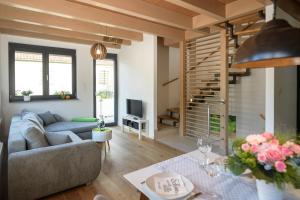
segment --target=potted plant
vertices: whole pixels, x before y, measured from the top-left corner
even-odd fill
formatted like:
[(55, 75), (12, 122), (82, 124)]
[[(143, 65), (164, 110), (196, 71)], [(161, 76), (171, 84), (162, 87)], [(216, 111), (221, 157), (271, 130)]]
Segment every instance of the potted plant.
[(57, 95), (63, 100), (68, 100), (72, 97), (70, 97), (70, 92), (68, 91), (57, 91), (56, 90), (55, 95)]
[(113, 96), (113, 92), (108, 90), (104, 90), (102, 91), (98, 91), (96, 95), (99, 99), (100, 107), (99, 106), (100, 111), (100, 115), (97, 121), (99, 121), (98, 124), (104, 124), (102, 128), (106, 127), (105, 126), (104, 117), (102, 111), (102, 104), (103, 100), (112, 98)]
[(23, 97), (25, 102), (27, 102), (31, 100), (30, 95), (34, 93), (30, 90), (24, 90), (26, 91), (22, 91), (21, 93)]
[(283, 198), (282, 191), (286, 184), (290, 184), (299, 190), (300, 186), (300, 144), (295, 140), (289, 140), (279, 139), (272, 134), (266, 132), (261, 134), (257, 134), (247, 136), (246, 139), (239, 139), (233, 142), (233, 154), (227, 158), (227, 166), (233, 174), (238, 175), (242, 174), (247, 170), (251, 171), (253, 176), (256, 178), (256, 182), (259, 200), (280, 200)]

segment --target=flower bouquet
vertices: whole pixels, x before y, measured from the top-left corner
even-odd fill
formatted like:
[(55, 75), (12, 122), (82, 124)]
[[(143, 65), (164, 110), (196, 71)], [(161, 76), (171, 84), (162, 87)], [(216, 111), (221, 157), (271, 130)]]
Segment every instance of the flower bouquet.
[[(253, 176), (258, 180), (262, 180), (269, 185), (273, 184), (278, 187), (274, 189), (283, 189), (284, 185), (288, 183), (292, 184), (296, 188), (300, 188), (300, 146), (296, 140), (283, 140), (279, 139), (272, 134), (265, 132), (265, 133), (246, 136), (246, 139), (238, 139), (233, 144), (233, 155), (229, 156), (227, 160), (227, 166), (232, 173), (236, 175), (239, 175), (243, 173), (247, 170), (251, 171)], [(268, 198), (259, 198), (263, 200)], [(258, 188), (258, 194), (260, 189)]]

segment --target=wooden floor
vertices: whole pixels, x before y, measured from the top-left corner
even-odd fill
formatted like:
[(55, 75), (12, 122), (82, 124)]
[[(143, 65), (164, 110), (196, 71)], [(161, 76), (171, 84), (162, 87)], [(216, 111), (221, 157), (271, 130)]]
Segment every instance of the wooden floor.
[(182, 153), (163, 144), (147, 139), (139, 141), (136, 135), (121, 133), (120, 128), (113, 128), (113, 138), (110, 143), (111, 149), (107, 154), (105, 159), (103, 155), (103, 163), (101, 171), (96, 180), (91, 184), (87, 186), (82, 186), (44, 198), (48, 200), (92, 200), (96, 194), (102, 194), (106, 196), (111, 200), (135, 200), (139, 199), (140, 195), (135, 188), (128, 183), (123, 177), (123, 175), (130, 172), (167, 159), (180, 155)]

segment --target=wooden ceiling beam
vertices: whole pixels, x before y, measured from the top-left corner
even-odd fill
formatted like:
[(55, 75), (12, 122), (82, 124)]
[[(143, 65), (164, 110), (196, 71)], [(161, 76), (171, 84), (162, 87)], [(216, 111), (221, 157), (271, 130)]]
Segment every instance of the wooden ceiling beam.
[(256, 1), (265, 5), (269, 5), (273, 3), (272, 0), (256, 0)]
[[(119, 43), (111, 42), (107, 42), (103, 36), (98, 36), (90, 34), (83, 33), (67, 30), (53, 28), (49, 27), (45, 27), (31, 24), (24, 23), (22, 22), (12, 21), (0, 19), (0, 27), (2, 28), (16, 30), (26, 31), (38, 33), (43, 34), (54, 35), (60, 37), (70, 37), (70, 38), (86, 40), (96, 42), (109, 43), (113, 44), (117, 44)], [(121, 44), (126, 45), (130, 45), (131, 41), (127, 40), (123, 40)]]
[[(4, 34), (22, 36), (24, 37), (37, 38), (51, 40), (58, 41), (75, 43), (80, 44), (91, 45), (94, 43), (91, 41), (79, 39), (77, 39), (66, 37), (62, 37), (46, 34), (42, 34), (33, 32), (18, 30), (14, 30), (10, 29), (0, 28), (0, 33)], [(119, 49), (121, 48), (121, 45), (112, 44), (108, 43), (103, 44), (108, 48)]]
[(142, 41), (143, 39), (143, 34), (135, 32), (125, 30), (112, 27), (107, 27), (100, 25), (93, 24), (71, 19), (35, 12), (3, 5), (0, 5), (0, 18), (4, 19), (24, 21), (25, 22), (43, 26), (54, 27), (64, 29), (71, 30), (84, 33), (92, 34), (101, 36), (106, 35), (113, 37), (129, 40)]
[(225, 4), (217, 0), (165, 0), (167, 1), (174, 4), (193, 11), (197, 13), (206, 15), (216, 19), (224, 19), (225, 17)]
[(201, 15), (193, 17), (193, 29), (197, 29), (205, 27), (224, 22), (225, 21), (233, 19), (249, 14), (256, 12), (260, 10), (264, 9), (265, 5), (255, 0), (237, 0), (230, 3), (226, 4), (225, 8), (226, 12), (226, 17), (220, 20), (221, 19), (216, 19), (212, 17), (204, 15)]
[(258, 2), (255, 0), (238, 0), (231, 3), (227, 4), (226, 5), (226, 19), (231, 19), (236, 18), (249, 14), (256, 12), (265, 8), (265, 5), (262, 3)]
[(300, 1), (298, 0), (299, 1), (293, 0), (278, 0), (277, 4), (279, 8), (280, 8), (284, 11), (290, 15), (295, 19), (298, 21), (300, 21), (300, 11), (299, 13), (300, 7)]
[(171, 10), (167, 9), (145, 1), (137, 0), (80, 0), (69, 0), (69, 1), (82, 3), (88, 5), (109, 10), (136, 17), (155, 22), (175, 27), (183, 29), (192, 29), (192, 17), (187, 16)]
[(163, 44), (164, 46), (173, 47), (179, 48), (179, 41), (173, 40), (168, 38), (164, 38), (163, 40)]
[(36, 0), (0, 0), (0, 3), (3, 4), (15, 7), (20, 7), (29, 10), (63, 17), (96, 24), (105, 25), (109, 26), (122, 28), (124, 29), (138, 31), (157, 35), (158, 36), (166, 37), (179, 40), (184, 40), (184, 31), (180, 29), (164, 25), (130, 16), (114, 12), (104, 9), (96, 8), (89, 6), (84, 5), (63, 0), (42, 0), (44, 1)]

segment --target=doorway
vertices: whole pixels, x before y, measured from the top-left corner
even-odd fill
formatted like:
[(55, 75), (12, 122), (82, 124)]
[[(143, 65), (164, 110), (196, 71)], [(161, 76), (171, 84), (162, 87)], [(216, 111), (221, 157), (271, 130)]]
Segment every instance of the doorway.
[(94, 60), (93, 64), (94, 66), (94, 79), (93, 83), (94, 87), (94, 117), (99, 117), (102, 115), (107, 126), (114, 126), (118, 124), (118, 106), (117, 73), (117, 64), (118, 66), (117, 58), (117, 54), (107, 54), (106, 59), (100, 60)]

